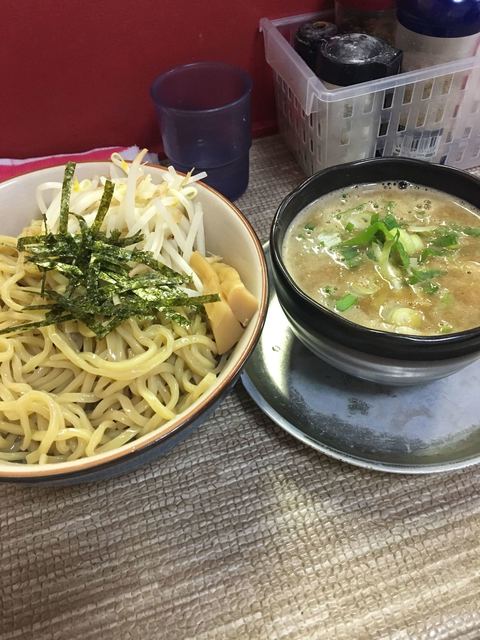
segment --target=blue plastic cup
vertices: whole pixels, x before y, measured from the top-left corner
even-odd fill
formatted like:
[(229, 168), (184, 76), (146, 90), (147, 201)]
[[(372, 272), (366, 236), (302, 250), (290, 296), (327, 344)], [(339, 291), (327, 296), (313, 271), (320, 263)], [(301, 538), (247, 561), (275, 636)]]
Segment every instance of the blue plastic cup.
[(176, 169), (186, 172), (193, 169), (207, 172), (206, 182), (233, 201), (247, 189), (249, 172), (249, 153), (251, 142), (250, 100), (252, 84), (250, 76), (242, 69), (220, 62), (198, 62), (173, 68), (156, 78), (151, 89), (151, 95), (155, 105), (165, 154)]

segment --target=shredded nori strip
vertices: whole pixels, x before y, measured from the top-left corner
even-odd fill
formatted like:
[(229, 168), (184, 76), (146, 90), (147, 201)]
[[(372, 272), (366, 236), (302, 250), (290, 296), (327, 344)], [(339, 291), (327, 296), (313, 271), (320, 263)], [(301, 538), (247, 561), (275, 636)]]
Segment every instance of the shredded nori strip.
[(59, 234), (66, 234), (68, 225), (69, 207), (72, 184), (76, 164), (73, 162), (68, 162), (65, 169), (61, 195), (60, 215), (59, 224)]
[[(114, 191), (114, 185), (110, 180), (106, 180), (106, 181), (100, 204), (94, 221), (92, 225), (92, 230), (93, 234), (100, 231), (102, 223), (107, 213), (110, 206)], [(83, 222), (86, 226), (84, 220)], [(79, 225), (82, 226), (82, 223)]]
[[(26, 253), (26, 259), (37, 266), (42, 273), (41, 289), (35, 293), (49, 301), (43, 304), (33, 304), (24, 308), (30, 310), (45, 310), (46, 314), (43, 320), (21, 324), (0, 330), (0, 334), (15, 333), (72, 320), (81, 321), (99, 337), (103, 337), (127, 319), (135, 318), (161, 321), (162, 316), (184, 326), (189, 324), (188, 314), (220, 299), (218, 295), (190, 296), (179, 287), (190, 284), (191, 278), (179, 273), (156, 260), (151, 252), (139, 250), (135, 246), (144, 239), (140, 231), (131, 236), (122, 237), (119, 230), (115, 230), (109, 235), (101, 231), (101, 226), (110, 206), (114, 190), (113, 182), (107, 180), (94, 222), (89, 228), (83, 218), (69, 211), (70, 195), (75, 167), (75, 163), (67, 163), (62, 188), (59, 224), (59, 232), (55, 234), (48, 231), (45, 218), (45, 234), (22, 237), (17, 240), (17, 249)], [(64, 292), (59, 292), (47, 287), (45, 279), (48, 271), (60, 272), (68, 281)], [(68, 233), (68, 221), (70, 215), (78, 220), (80, 232), (75, 234)], [(139, 274), (131, 275), (132, 269), (140, 265), (144, 267)]]

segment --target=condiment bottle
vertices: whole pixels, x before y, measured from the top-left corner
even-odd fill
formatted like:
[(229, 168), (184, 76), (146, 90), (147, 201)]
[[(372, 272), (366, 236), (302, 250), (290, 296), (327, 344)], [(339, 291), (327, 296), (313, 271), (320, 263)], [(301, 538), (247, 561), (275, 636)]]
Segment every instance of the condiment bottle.
[(393, 45), (396, 20), (395, 7), (396, 5), (395, 0), (335, 0), (335, 21), (340, 31), (346, 33), (365, 33), (380, 38)]
[[(392, 47), (384, 41), (366, 34), (353, 33), (334, 36), (320, 44), (316, 62), (316, 72), (328, 89), (333, 89), (361, 83), (396, 74), (400, 71), (402, 52)], [(359, 90), (357, 95), (339, 101), (329, 101), (328, 118), (325, 129), (328, 133), (328, 164), (341, 163), (374, 156), (380, 116), (384, 98), (382, 92), (375, 92), (373, 87), (365, 87), (364, 91)]]
[(294, 42), (294, 48), (308, 65), (310, 68), (314, 69), (318, 47), (322, 41), (331, 36), (336, 35), (338, 29), (334, 23), (318, 20), (304, 23), (300, 26), (295, 35)]
[(420, 68), (448, 62), (452, 60), (473, 56), (478, 51), (480, 40), (480, 0), (398, 0), (397, 23), (395, 38), (395, 45), (403, 50), (403, 71), (408, 71)]
[[(397, 12), (396, 43), (404, 52), (402, 70), (407, 71), (449, 62), (456, 59), (471, 56), (478, 52), (480, 41), (480, 0), (399, 0)], [(444, 101), (431, 108), (428, 100), (422, 100), (416, 119), (408, 124), (408, 113), (403, 113), (400, 117), (397, 137), (391, 154), (421, 159), (432, 160), (437, 157), (441, 141), (447, 138), (456, 124), (449, 121), (444, 122), (443, 115), (446, 102), (446, 96)], [(424, 81), (422, 93), (428, 96), (432, 91), (433, 80)], [(446, 95), (453, 76), (449, 74), (441, 77)], [(405, 99), (409, 96), (411, 101), (412, 87), (405, 87)], [(469, 106), (462, 97), (460, 108), (469, 111)]]
[(356, 84), (396, 74), (400, 69), (402, 57), (402, 52), (381, 39), (362, 33), (349, 33), (331, 37), (321, 43), (318, 51), (315, 68), (317, 74), (329, 88), (334, 88)]

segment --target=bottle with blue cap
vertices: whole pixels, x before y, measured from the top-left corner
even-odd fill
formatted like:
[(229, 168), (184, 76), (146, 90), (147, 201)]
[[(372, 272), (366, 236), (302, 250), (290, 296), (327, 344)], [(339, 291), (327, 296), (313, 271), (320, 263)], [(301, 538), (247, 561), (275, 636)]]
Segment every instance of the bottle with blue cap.
[(395, 40), (396, 46), (403, 50), (403, 71), (409, 71), (472, 56), (478, 53), (480, 45), (480, 0), (399, 0), (397, 6), (397, 24)]
[[(350, 33), (333, 36), (321, 42), (317, 52), (315, 71), (327, 89), (335, 89), (369, 82), (399, 73), (402, 59), (402, 52), (379, 38), (363, 33)], [(381, 111), (386, 97), (383, 92), (374, 91), (371, 84), (365, 87), (354, 96), (329, 102), (327, 119), (322, 125), (328, 136), (328, 161), (330, 165), (358, 160), (374, 156)]]

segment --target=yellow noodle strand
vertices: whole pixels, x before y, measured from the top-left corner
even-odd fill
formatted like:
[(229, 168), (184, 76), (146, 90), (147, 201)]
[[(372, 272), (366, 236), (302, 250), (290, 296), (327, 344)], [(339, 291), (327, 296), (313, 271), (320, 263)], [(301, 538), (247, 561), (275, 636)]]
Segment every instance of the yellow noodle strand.
[[(216, 345), (208, 329), (204, 314), (193, 315), (191, 325), (185, 328), (173, 322), (151, 323), (130, 319), (100, 340), (83, 324), (73, 321), (14, 334), (0, 335), (0, 460), (14, 464), (52, 464), (112, 450), (163, 426), (191, 404), (215, 382), (220, 363), (226, 358), (218, 359)], [(45, 312), (23, 308), (45, 302), (38, 294), (41, 284), (41, 273), (15, 250), (16, 239), (0, 235), (0, 328), (42, 319)], [(47, 286), (62, 290), (66, 282), (62, 274), (47, 274)], [(40, 224), (35, 222), (26, 233), (39, 233)]]

